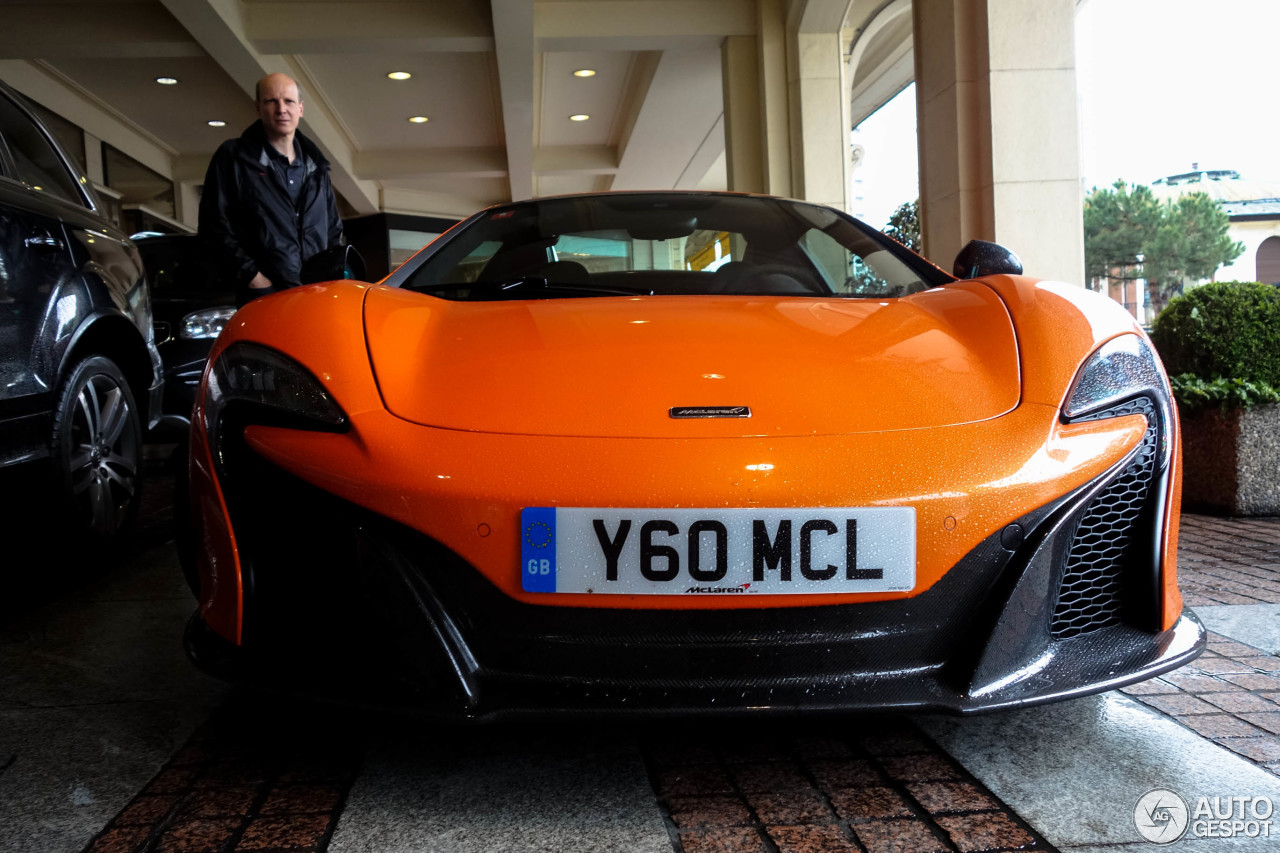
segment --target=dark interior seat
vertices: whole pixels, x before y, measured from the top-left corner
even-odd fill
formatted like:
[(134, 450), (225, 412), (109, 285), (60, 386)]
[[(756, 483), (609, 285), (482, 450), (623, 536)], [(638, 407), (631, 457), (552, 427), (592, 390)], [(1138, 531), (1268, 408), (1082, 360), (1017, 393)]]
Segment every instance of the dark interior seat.
[(590, 284), (592, 280), (589, 271), (580, 263), (572, 261), (556, 261), (544, 265), (530, 273), (530, 274), (544, 277), (551, 283)]
[(717, 293), (733, 292), (738, 281), (750, 274), (752, 265), (739, 261), (728, 261), (713, 272), (710, 290)]

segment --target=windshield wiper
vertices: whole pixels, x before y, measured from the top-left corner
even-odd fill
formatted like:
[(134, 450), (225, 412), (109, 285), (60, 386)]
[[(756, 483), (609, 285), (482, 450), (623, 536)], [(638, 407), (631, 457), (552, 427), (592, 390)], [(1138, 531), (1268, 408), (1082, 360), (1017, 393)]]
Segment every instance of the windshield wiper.
[(427, 293), (458, 291), (484, 291), (484, 295), (480, 297), (489, 299), (541, 297), (550, 298), (561, 295), (635, 296), (640, 295), (653, 295), (653, 289), (622, 288), (583, 282), (555, 281), (539, 276), (522, 276), (502, 281), (482, 281), (467, 283), (448, 283), (408, 287), (416, 292)]

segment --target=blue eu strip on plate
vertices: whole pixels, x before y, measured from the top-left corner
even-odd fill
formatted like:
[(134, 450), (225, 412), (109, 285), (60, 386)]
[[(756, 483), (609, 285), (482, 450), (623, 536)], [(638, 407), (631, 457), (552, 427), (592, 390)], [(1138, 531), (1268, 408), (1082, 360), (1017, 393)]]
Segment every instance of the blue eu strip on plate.
[(524, 591), (550, 593), (556, 592), (556, 511), (554, 507), (530, 507), (522, 509), (521, 520), (521, 563), (522, 587)]

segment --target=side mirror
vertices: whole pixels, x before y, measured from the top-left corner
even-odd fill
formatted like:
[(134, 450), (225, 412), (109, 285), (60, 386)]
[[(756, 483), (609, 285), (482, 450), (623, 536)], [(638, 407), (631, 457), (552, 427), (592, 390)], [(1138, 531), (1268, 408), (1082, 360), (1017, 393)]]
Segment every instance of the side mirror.
[(1020, 275), (1024, 272), (1022, 263), (1015, 253), (999, 244), (975, 239), (966, 244), (956, 256), (952, 272), (957, 278), (966, 279), (995, 274)]
[(300, 273), (301, 284), (306, 284), (345, 279), (363, 280), (366, 275), (366, 265), (361, 255), (352, 245), (331, 247), (316, 254), (304, 261)]

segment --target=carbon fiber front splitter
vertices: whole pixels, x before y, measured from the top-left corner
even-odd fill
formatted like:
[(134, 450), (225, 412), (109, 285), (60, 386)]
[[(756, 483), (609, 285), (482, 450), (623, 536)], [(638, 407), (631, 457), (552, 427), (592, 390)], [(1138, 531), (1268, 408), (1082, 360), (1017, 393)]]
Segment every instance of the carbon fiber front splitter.
[(1037, 665), (1015, 673), (987, 689), (967, 692), (956, 688), (945, 666), (856, 674), (813, 682), (781, 675), (759, 682), (708, 679), (531, 679), (477, 669), (468, 674), (470, 683), (465, 690), (443, 680), (423, 679), (421, 671), (393, 671), (374, 663), (364, 669), (319, 669), (305, 662), (254, 656), (213, 633), (195, 613), (190, 620), (185, 638), (188, 655), (201, 669), (224, 680), (267, 690), (356, 706), (388, 708), (460, 720), (491, 721), (518, 716), (663, 716), (932, 711), (966, 714), (1039, 704), (1094, 694), (1154, 677), (1188, 663), (1201, 653), (1206, 635), (1200, 623), (1188, 610), (1169, 631), (1154, 636), (1113, 628), (1065, 641)]

